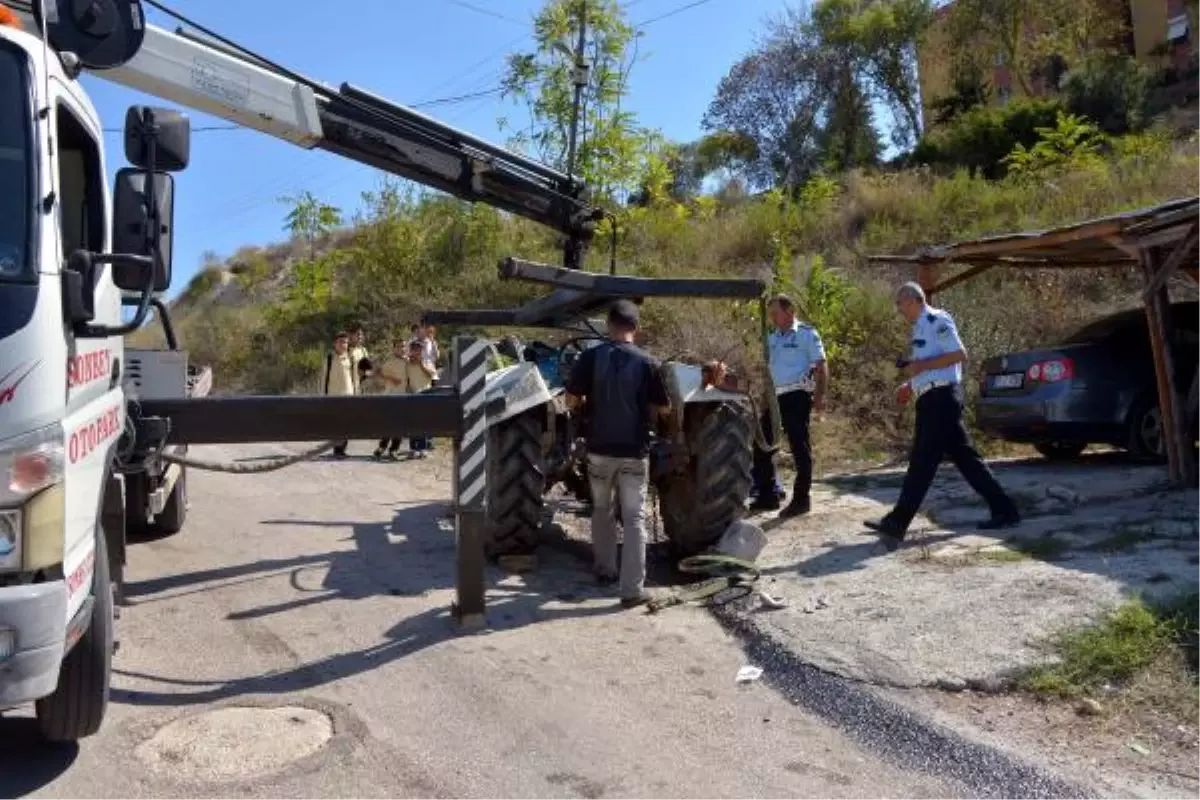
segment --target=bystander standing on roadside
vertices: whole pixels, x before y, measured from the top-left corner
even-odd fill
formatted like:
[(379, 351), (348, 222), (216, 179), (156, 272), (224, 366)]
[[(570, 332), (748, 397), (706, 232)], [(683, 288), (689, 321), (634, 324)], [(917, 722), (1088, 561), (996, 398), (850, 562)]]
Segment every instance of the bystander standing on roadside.
[[(395, 336), (393, 342), (393, 352), (385, 359), (375, 373), (383, 394), (407, 394), (409, 360), (408, 355), (408, 344), (410, 340), (402, 336)], [(401, 437), (386, 437), (380, 440), (372, 456), (377, 460), (387, 457), (394, 460), (398, 457), (398, 453), (401, 443)]]
[(866, 521), (865, 526), (880, 534), (887, 550), (895, 550), (905, 537), (908, 527), (921, 505), (944, 456), (948, 455), (970, 486), (987, 501), (992, 515), (977, 526), (981, 529), (988, 530), (1012, 527), (1020, 523), (1019, 511), (974, 447), (963, 421), (962, 366), (968, 359), (952, 316), (944, 310), (928, 306), (923, 289), (917, 283), (906, 283), (897, 290), (894, 303), (900, 315), (912, 325), (910, 358), (901, 367), (906, 380), (897, 391), (897, 399), (901, 404), (916, 400), (916, 423), (909, 463), (899, 498), (894, 508), (879, 521)]
[[(808, 513), (811, 509), (811, 490), (813, 466), (811, 442), (811, 412), (823, 410), (829, 379), (824, 347), (819, 333), (810, 325), (801, 322), (796, 318), (794, 302), (786, 295), (778, 294), (769, 303), (768, 312), (775, 329), (769, 336), (769, 368), (776, 393), (782, 426), (793, 457), (796, 474), (791, 500), (778, 516), (791, 517)], [(780, 507), (778, 483), (773, 456), (755, 446), (753, 476), (756, 498), (752, 506), (754, 510), (774, 510)], [(763, 414), (762, 429), (768, 443), (774, 444), (774, 432), (769, 410)]]
[[(356, 395), (359, 390), (358, 371), (350, 353), (350, 336), (344, 332), (339, 332), (334, 337), (332, 350), (328, 353), (325, 362), (322, 381), (323, 393), (327, 395)], [(342, 440), (333, 447), (334, 458), (345, 458), (348, 444), (348, 440)]]
[(369, 357), (369, 352), (365, 343), (365, 331), (361, 325), (355, 325), (350, 332), (349, 351), (358, 379), (358, 391), (361, 391), (364, 380), (372, 375), (373, 369)]
[[(424, 349), (421, 341), (414, 341), (408, 343), (408, 357), (405, 366), (405, 393), (414, 394), (425, 391), (432, 386), (436, 375), (436, 369), (424, 358)], [(430, 445), (430, 436), (411, 436), (410, 441), (410, 456), (414, 458), (425, 458)]]
[[(638, 307), (627, 299), (614, 302), (607, 319), (609, 341), (584, 351), (574, 365), (565, 386), (568, 407), (587, 415), (588, 474), (593, 504), (592, 525), (595, 576), (602, 585), (619, 581), (621, 604), (629, 608), (648, 601), (644, 588), (646, 565), (645, 505), (649, 473), (648, 458), (651, 426), (655, 419), (669, 414), (670, 402), (658, 363), (633, 344), (639, 321)], [(614, 493), (617, 497), (624, 538), (619, 570)]]

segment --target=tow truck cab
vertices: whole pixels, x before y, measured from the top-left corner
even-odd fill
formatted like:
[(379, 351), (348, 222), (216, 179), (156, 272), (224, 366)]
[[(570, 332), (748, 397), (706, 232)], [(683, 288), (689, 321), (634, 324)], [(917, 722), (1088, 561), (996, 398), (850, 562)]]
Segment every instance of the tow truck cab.
[[(112, 642), (113, 594), (124, 559), (123, 483), (114, 472), (118, 448), (127, 446), (123, 336), (130, 324), (122, 321), (122, 290), (148, 289), (152, 272), (157, 291), (169, 284), (169, 234), (144, 237), (132, 257), (111, 255), (114, 236), (99, 117), (81, 86), (42, 40), (12, 25), (0, 24), (0, 710), (36, 700), (41, 731), (53, 740), (74, 740), (98, 730), (107, 700)], [(117, 239), (131, 241), (128, 230), (155, 219), (145, 208), (147, 171), (124, 170), (118, 178)], [(160, 173), (157, 207), (170, 213), (170, 176)], [(160, 238), (165, 239), (164, 258), (147, 258)], [(104, 525), (101, 518), (115, 509), (117, 524)]]

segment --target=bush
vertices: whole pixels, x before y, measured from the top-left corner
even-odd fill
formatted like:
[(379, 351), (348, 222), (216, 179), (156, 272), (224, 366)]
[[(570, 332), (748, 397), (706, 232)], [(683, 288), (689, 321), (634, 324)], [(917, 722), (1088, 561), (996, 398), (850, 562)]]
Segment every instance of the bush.
[(1007, 173), (1003, 161), (1017, 146), (1032, 147), (1040, 137), (1038, 128), (1053, 128), (1062, 106), (1057, 101), (1020, 98), (1003, 107), (978, 107), (961, 114), (950, 125), (934, 131), (920, 142), (913, 155), (915, 163), (965, 169), (990, 179), (1001, 178)]
[(1094, 56), (1075, 69), (1071, 70), (1062, 88), (1066, 108), (1072, 113), (1092, 119), (1107, 134), (1120, 135), (1144, 129), (1149, 119), (1149, 105), (1152, 75), (1131, 56)]

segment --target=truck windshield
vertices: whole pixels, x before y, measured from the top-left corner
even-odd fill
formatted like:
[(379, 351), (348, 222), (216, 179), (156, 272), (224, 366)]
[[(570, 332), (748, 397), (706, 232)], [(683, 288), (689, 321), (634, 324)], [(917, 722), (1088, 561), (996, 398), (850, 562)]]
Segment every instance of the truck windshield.
[(29, 74), (23, 53), (0, 40), (0, 281), (30, 279), (35, 276), (31, 247), (31, 227), (33, 199), (31, 129), (32, 119), (28, 79)]

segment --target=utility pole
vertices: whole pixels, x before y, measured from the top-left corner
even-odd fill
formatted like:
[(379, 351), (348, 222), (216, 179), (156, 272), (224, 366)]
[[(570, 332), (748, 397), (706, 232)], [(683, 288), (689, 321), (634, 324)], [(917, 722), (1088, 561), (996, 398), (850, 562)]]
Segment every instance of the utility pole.
[(579, 26), (577, 46), (575, 52), (575, 62), (572, 74), (574, 89), (573, 108), (569, 134), (566, 170), (568, 177), (574, 177), (578, 130), (580, 118), (582, 95), (588, 81), (588, 65), (585, 58), (586, 36), (586, 21), (587, 0), (579, 0)]

